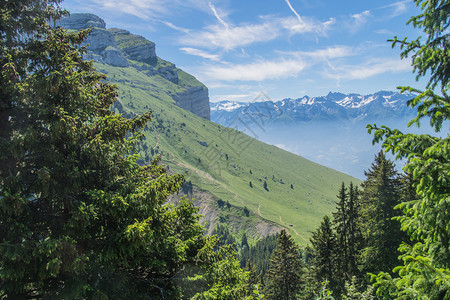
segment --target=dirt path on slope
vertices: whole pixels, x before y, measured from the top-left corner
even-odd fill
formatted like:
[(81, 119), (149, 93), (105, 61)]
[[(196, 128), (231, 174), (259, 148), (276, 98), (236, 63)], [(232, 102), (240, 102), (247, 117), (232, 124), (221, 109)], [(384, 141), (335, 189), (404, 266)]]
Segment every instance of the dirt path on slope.
[(259, 204), (257, 210), (258, 214), (262, 219), (263, 217), (260, 211), (260, 206), (262, 205)]
[[(306, 242), (310, 242), (308, 240), (303, 237), (304, 236), (300, 234), (292, 227), (294, 226), (288, 226), (290, 227), (289, 229), (291, 230), (298, 236)], [(281, 225), (285, 226), (287, 229), (288, 225), (282, 221), (281, 214), (279, 217)]]

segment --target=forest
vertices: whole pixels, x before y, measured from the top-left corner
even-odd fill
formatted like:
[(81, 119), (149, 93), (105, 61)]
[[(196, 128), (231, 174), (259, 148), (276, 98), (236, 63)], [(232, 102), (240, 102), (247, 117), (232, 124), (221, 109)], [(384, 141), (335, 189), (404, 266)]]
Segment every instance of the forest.
[[(82, 60), (86, 49), (80, 45), (91, 30), (69, 31), (53, 25), (55, 20), (69, 13), (60, 7), (61, 0), (0, 0), (0, 66), (0, 298), (5, 299), (450, 299), (450, 148), (447, 128), (450, 115), (449, 82), (449, 24), (450, 0), (413, 0), (422, 12), (407, 23), (422, 31), (423, 36), (413, 40), (395, 37), (389, 42), (402, 50), (401, 59), (410, 59), (416, 77), (428, 80), (425, 91), (406, 86), (399, 89), (417, 95), (407, 104), (418, 112), (408, 126), (429, 122), (437, 136), (405, 133), (385, 126), (367, 125), (367, 130), (382, 147), (365, 173), (365, 179), (361, 185), (343, 183), (336, 193), (336, 205), (332, 215), (323, 217), (321, 224), (312, 234), (307, 247), (301, 249), (285, 230), (251, 244), (245, 234), (237, 242), (226, 226), (217, 226), (210, 236), (205, 235), (197, 210), (191, 200), (183, 198), (176, 204), (170, 204), (166, 199), (183, 188), (184, 175), (169, 173), (156, 154), (147, 164), (139, 164), (137, 150), (143, 137), (141, 129), (153, 120), (151, 112), (129, 118), (110, 109), (118, 98), (118, 87), (107, 83), (105, 74), (96, 72), (92, 61)], [(402, 172), (398, 172), (393, 161), (385, 157), (387, 152), (407, 162)]]

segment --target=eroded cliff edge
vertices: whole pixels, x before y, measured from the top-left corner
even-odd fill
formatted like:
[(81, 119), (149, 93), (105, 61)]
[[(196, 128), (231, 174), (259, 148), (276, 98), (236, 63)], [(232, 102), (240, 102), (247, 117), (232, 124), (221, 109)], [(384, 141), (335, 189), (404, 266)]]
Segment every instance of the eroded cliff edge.
[[(207, 87), (205, 86), (191, 75), (178, 68), (172, 63), (159, 58), (156, 54), (155, 44), (141, 36), (132, 34), (126, 30), (114, 28), (106, 28), (106, 24), (104, 20), (94, 14), (82, 13), (73, 13), (69, 17), (65, 17), (58, 21), (56, 25), (72, 30), (79, 30), (91, 27), (93, 30), (83, 45), (87, 47), (88, 52), (85, 57), (93, 60), (98, 63), (125, 68), (134, 68), (145, 73), (147, 76), (159, 76), (177, 86), (176, 92), (172, 89), (165, 92), (175, 101), (175, 104), (203, 118), (210, 120), (210, 109), (208, 91)], [(162, 85), (161, 90), (166, 89)]]

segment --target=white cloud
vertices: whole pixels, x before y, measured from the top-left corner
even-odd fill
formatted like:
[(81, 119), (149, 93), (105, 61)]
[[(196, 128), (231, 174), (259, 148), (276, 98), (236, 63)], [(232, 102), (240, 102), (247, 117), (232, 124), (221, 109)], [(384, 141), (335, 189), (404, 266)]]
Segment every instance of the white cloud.
[(296, 19), (292, 17), (287, 18), (283, 19), (282, 23), (284, 27), (289, 30), (291, 34), (314, 32), (323, 35), (325, 35), (329, 28), (335, 23), (335, 19), (331, 18), (327, 21), (322, 23), (316, 22), (312, 20), (306, 21), (300, 16), (298, 12), (294, 9), (289, 0), (285, 0), (289, 7), (296, 17)]
[(351, 24), (350, 22), (351, 30), (352, 32), (356, 32), (358, 30), (367, 23), (367, 22), (371, 15), (371, 11), (367, 10), (361, 13), (352, 15), (351, 18)]
[(247, 64), (233, 64), (226, 66), (203, 66), (202, 71), (202, 77), (208, 80), (239, 81), (262, 81), (268, 79), (276, 79), (294, 76), (301, 72), (306, 67), (305, 63), (298, 59), (280, 59), (282, 60), (271, 61), (263, 60)]
[(188, 29), (177, 26), (174, 24), (170, 22), (166, 21), (162, 21), (160, 22), (171, 28), (177, 31), (178, 31), (182, 32), (186, 34), (190, 34), (190, 30)]
[(229, 50), (259, 42), (271, 41), (280, 35), (279, 28), (270, 23), (263, 23), (261, 24), (255, 24), (239, 26), (231, 26), (227, 29), (217, 25), (208, 26), (201, 31), (194, 32), (190, 35), (185, 35), (179, 39), (179, 43), (189, 46), (202, 47), (210, 49), (219, 48)]
[(117, 13), (119, 8), (119, 12), (121, 12), (135, 16), (148, 21), (151, 17), (158, 16), (163, 14), (165, 15), (171, 12), (166, 4), (158, 0), (94, 0), (93, 2), (100, 6), (100, 9), (103, 9)]
[(229, 25), (222, 19), (216, 9), (212, 4), (213, 3), (209, 2), (208, 5), (216, 18), (225, 28), (227, 30), (229, 29)]
[(338, 80), (342, 79), (347, 80), (362, 79), (366, 79), (374, 76), (386, 73), (396, 73), (403, 72), (411, 70), (411, 62), (407, 60), (403, 60), (388, 58), (381, 58), (377, 59), (373, 59), (368, 62), (358, 65), (334, 66), (332, 72), (327, 73), (326, 76), (330, 78), (333, 78)]
[(322, 59), (328, 59), (344, 57), (351, 56), (355, 54), (353, 48), (349, 46), (334, 46), (323, 49), (319, 49), (315, 51), (299, 51), (289, 52), (277, 51), (281, 54), (291, 55), (300, 58), (311, 59), (309, 58)]
[(373, 31), (377, 34), (384, 35), (392, 35), (393, 37), (394, 33), (393, 32), (387, 29), (381, 29)]
[(212, 49), (219, 49), (230, 50), (246, 46), (260, 42), (268, 42), (286, 34), (293, 35), (297, 34), (314, 33), (324, 36), (334, 22), (334, 18), (322, 23), (308, 18), (303, 18), (301, 23), (294, 17), (279, 18), (267, 17), (261, 17), (262, 22), (258, 24), (245, 24), (236, 26), (225, 22), (221, 19), (220, 24), (206, 26), (201, 31), (190, 31), (190, 33), (179, 38), (179, 43), (188, 46)]
[(219, 61), (220, 57), (220, 56), (216, 54), (212, 54), (202, 50), (194, 48), (187, 47), (184, 47), (180, 48), (180, 50), (188, 54), (205, 58), (215, 61)]
[(381, 9), (389, 9), (390, 13), (390, 17), (395, 17), (402, 14), (407, 11), (408, 7), (407, 6), (408, 3), (412, 3), (412, 1), (410, 0), (402, 0), (404, 1), (400, 1), (378, 8)]
[(299, 23), (303, 23), (302, 19), (295, 9), (292, 6), (289, 0), (285, 0), (291, 10), (296, 16), (299, 22)]
[(144, 20), (157, 20), (168, 15), (172, 15), (181, 8), (189, 7), (206, 12), (210, 10), (208, 0), (173, 0), (169, 1), (153, 0), (93, 0), (90, 5), (94, 10), (96, 5), (99, 11), (103, 9), (112, 13), (113, 14), (118, 14), (123, 13), (138, 17)]
[(319, 22), (312, 19), (306, 18), (306, 17), (301, 19), (301, 22), (297, 19), (293, 17), (289, 17), (280, 19), (281, 24), (284, 29), (288, 30), (291, 35), (295, 34), (314, 33), (321, 35), (326, 35), (329, 30), (334, 23), (335, 25), (335, 19), (331, 18), (327, 21), (323, 22)]

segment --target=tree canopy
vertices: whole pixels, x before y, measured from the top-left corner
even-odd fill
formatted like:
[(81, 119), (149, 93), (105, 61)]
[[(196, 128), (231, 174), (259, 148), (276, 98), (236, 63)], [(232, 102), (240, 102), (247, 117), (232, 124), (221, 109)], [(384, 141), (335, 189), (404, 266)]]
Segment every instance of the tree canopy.
[(181, 175), (169, 175), (157, 158), (150, 164), (142, 167), (136, 164), (136, 146), (142, 137), (139, 131), (150, 119), (150, 112), (130, 119), (114, 113), (110, 108), (117, 99), (117, 88), (105, 82), (106, 76), (96, 72), (91, 62), (83, 60), (84, 49), (80, 45), (90, 31), (68, 32), (58, 27), (52, 28), (48, 23), (66, 13), (58, 6), (59, 1), (46, 0), (4, 1), (0, 2), (0, 64), (1, 68), (0, 91), (0, 296), (13, 299), (50, 297), (71, 298), (81, 297), (142, 298), (153, 295), (162, 296), (177, 292), (170, 279), (184, 264), (194, 261), (199, 249), (205, 245), (203, 229), (198, 222), (197, 209), (188, 201), (181, 201), (176, 207), (166, 203), (166, 198), (180, 188), (183, 180)]
[(425, 90), (421, 90), (410, 87), (401, 87), (402, 91), (415, 92), (416, 96), (408, 102), (409, 106), (417, 109), (417, 116), (409, 122), (409, 126), (418, 125), (427, 118), (436, 132), (441, 132), (442, 137), (424, 134), (417, 135), (386, 127), (368, 126), (369, 132), (374, 132), (374, 142), (382, 142), (384, 149), (395, 154), (397, 158), (403, 158), (408, 161), (404, 169), (407, 174), (411, 174), (419, 198), (404, 202), (399, 206), (404, 212), (399, 218), (403, 230), (407, 231), (413, 241), (413, 245), (404, 244), (399, 248), (403, 253), (402, 257), (403, 264), (394, 269), (400, 277), (393, 279), (385, 272), (377, 276), (378, 294), (387, 297), (402, 297), (406, 299), (450, 299), (450, 164), (449, 160), (450, 138), (447, 126), (450, 115), (450, 100), (448, 95), (450, 67), (450, 49), (449, 20), (450, 0), (415, 0), (416, 5), (421, 7), (422, 13), (412, 17), (408, 23), (423, 31), (424, 36), (414, 40), (393, 38), (392, 46), (400, 45), (402, 58), (411, 57), (413, 67), (418, 79), (430, 76)]

